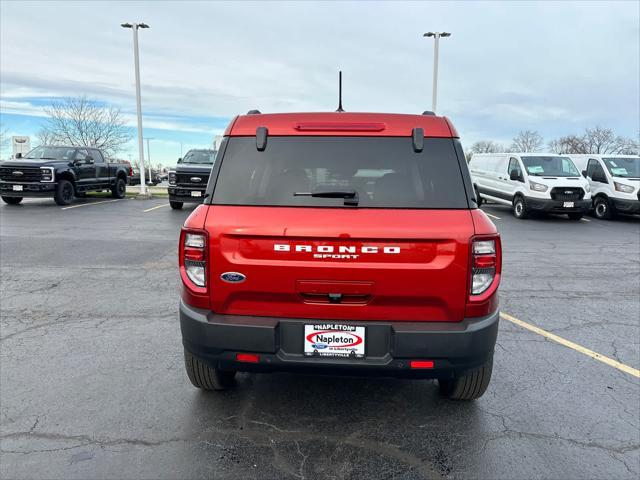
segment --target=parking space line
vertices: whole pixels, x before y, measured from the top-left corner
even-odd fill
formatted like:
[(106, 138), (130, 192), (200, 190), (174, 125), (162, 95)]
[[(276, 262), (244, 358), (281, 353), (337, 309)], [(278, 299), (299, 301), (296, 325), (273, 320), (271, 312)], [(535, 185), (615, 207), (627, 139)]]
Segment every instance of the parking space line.
[(592, 221), (591, 220), (584, 218), (579, 219), (582, 221), (588, 222)]
[(142, 211), (145, 212), (143, 213), (149, 212), (153, 210), (168, 206), (169, 206), (168, 202), (167, 204), (162, 204)]
[(521, 327), (538, 334), (562, 345), (577, 351), (592, 358), (633, 376), (640, 379), (640, 370), (634, 368), (617, 361), (570, 341), (542, 329), (533, 325), (518, 319), (508, 314), (501, 312), (500, 315), (502, 319), (509, 321)]
[(485, 211), (484, 213), (488, 216), (494, 219), (498, 220), (502, 219), (500, 217), (493, 215)]
[(61, 208), (61, 210), (65, 210), (70, 209), (77, 208), (94, 205), (105, 203), (117, 202), (121, 200), (122, 199), (115, 199), (113, 200), (109, 200), (94, 202), (76, 205)]

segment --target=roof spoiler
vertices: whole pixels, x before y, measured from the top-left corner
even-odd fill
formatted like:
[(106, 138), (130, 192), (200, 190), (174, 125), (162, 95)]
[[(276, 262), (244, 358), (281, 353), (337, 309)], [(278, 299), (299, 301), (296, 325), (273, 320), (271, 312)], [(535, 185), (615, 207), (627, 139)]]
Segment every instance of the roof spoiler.
[(252, 109), (247, 112), (247, 115), (252, 115), (261, 114), (261, 111), (260, 111), (256, 109)]
[(433, 116), (435, 116), (435, 113), (432, 111), (424, 110), (426, 111), (423, 111), (422, 115)]

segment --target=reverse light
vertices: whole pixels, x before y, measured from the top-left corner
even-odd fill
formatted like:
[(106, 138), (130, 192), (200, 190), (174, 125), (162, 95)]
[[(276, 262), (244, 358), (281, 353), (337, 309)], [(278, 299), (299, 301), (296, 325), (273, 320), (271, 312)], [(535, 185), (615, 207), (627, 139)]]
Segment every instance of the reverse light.
[(530, 182), (530, 189), (536, 191), (541, 192), (545, 192), (548, 190), (548, 186), (543, 184), (531, 181)]
[(623, 183), (614, 182), (615, 190), (624, 193), (633, 193), (634, 189), (634, 187), (629, 185), (621, 184)]
[(176, 172), (174, 171), (170, 171), (169, 173), (168, 180), (170, 185), (175, 185), (176, 183)]
[(54, 181), (54, 169), (51, 167), (40, 167), (41, 171), (41, 182), (47, 182), (49, 183)]
[(184, 244), (186, 248), (187, 247), (202, 249), (205, 247), (206, 241), (205, 236), (201, 234), (187, 233), (186, 232)]

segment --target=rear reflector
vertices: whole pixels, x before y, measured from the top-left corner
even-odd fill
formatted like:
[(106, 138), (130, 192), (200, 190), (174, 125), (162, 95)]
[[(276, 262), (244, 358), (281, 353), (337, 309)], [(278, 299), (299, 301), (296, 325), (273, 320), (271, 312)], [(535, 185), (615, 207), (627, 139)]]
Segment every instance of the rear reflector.
[(243, 353), (240, 353), (236, 354), (236, 361), (240, 362), (251, 363), (259, 363), (260, 358), (259, 355), (255, 354)]
[(434, 368), (434, 363), (433, 361), (423, 360), (413, 360), (411, 361), (410, 362), (410, 368), (413, 369), (430, 369)]
[(309, 122), (297, 123), (294, 128), (299, 131), (380, 131), (385, 130), (387, 124), (383, 123), (331, 123)]

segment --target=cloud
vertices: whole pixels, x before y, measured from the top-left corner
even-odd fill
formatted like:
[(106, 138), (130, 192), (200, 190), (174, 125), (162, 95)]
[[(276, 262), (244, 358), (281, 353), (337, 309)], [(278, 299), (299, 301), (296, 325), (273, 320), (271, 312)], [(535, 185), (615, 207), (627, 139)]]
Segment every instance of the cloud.
[(536, 129), (548, 137), (563, 135), (596, 123), (608, 126), (626, 136), (636, 135), (640, 127), (638, 119), (640, 54), (640, 5), (636, 2), (415, 2), (268, 3), (224, 2), (90, 2), (3, 2), (0, 29), (0, 96), (11, 112), (30, 112), (27, 99), (83, 95), (120, 106), (130, 122), (135, 112), (131, 32), (118, 26), (124, 21), (145, 20), (152, 28), (140, 32), (140, 58), (145, 124), (162, 130), (206, 134), (222, 129), (228, 119), (255, 107), (263, 111), (333, 111), (337, 104), (337, 69), (344, 69), (344, 105), (350, 111), (420, 112), (430, 107), (433, 40), (421, 37), (424, 30), (439, 28), (454, 33), (441, 41), (438, 113), (450, 115), (462, 135), (477, 135), (481, 138), (510, 138), (521, 129)]

